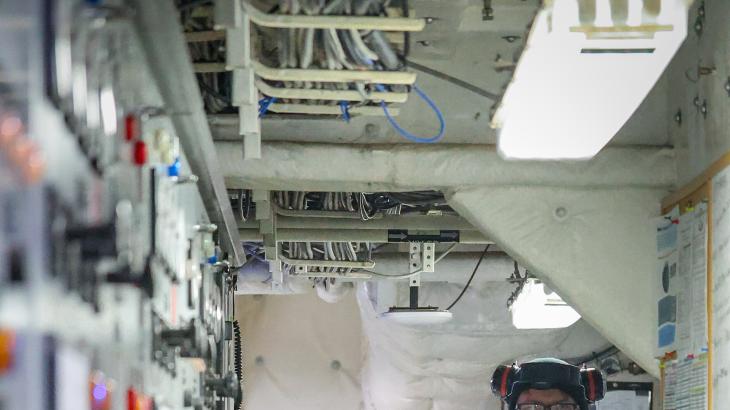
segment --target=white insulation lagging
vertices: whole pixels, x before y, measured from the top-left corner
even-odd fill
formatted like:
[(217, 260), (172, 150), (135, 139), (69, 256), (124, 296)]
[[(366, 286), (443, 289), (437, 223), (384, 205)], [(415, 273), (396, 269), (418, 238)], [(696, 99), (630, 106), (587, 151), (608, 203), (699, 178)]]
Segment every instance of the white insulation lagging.
[[(474, 282), (459, 303), (453, 308), (454, 318), (450, 323), (425, 327), (409, 327), (378, 318), (380, 312), (376, 306), (407, 305), (408, 295), (407, 283), (398, 284), (395, 299), (376, 301), (389, 293), (382, 286), (389, 286), (393, 282), (361, 284), (356, 292), (361, 313), (365, 351), (362, 375), (364, 409), (375, 410), (500, 410), (499, 401), (491, 395), (489, 382), (494, 368), (499, 364), (514, 360), (545, 356), (572, 358), (581, 356), (606, 346), (607, 341), (582, 320), (567, 329), (549, 330), (518, 330), (513, 327), (505, 302), (514, 286), (506, 282), (482, 282)], [(461, 284), (421, 283), (420, 305), (444, 306), (451, 302), (461, 289)]]

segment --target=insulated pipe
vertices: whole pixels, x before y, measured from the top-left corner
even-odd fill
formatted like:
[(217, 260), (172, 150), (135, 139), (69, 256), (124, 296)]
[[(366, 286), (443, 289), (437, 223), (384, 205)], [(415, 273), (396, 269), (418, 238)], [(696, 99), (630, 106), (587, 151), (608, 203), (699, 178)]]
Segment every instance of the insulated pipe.
[(289, 258), (280, 254), (278, 257), (281, 261), (289, 265), (304, 266), (321, 267), (347, 268), (352, 269), (371, 269), (376, 265), (371, 261), (348, 261), (312, 259), (295, 259)]
[[(297, 210), (285, 209), (279, 206), (275, 203), (272, 203), (272, 207), (278, 216), (279, 215), (294, 217), (320, 218), (335, 219), (352, 219), (361, 220), (360, 214), (355, 212), (341, 211), (330, 211), (308, 210)], [(378, 219), (384, 216), (381, 214), (377, 214), (371, 219)]]
[[(319, 100), (342, 101), (365, 101), (364, 96), (359, 91), (345, 90), (307, 89), (297, 88), (286, 88), (274, 87), (258, 78), (255, 83), (257, 88), (265, 95), (282, 99), (304, 99)], [(384, 92), (374, 91), (369, 95), (371, 100), (400, 103), (406, 102), (408, 97), (408, 93), (388, 92)]]
[(242, 1), (243, 6), (251, 21), (258, 26), (274, 28), (304, 28), (327, 29), (348, 29), (394, 31), (422, 31), (425, 27), (425, 19), (390, 17), (331, 16), (315, 15), (317, 16), (299, 15), (269, 14), (261, 12), (247, 1)]
[[(672, 189), (676, 181), (676, 173), (673, 150), (662, 148), (641, 148), (607, 147), (589, 161), (504, 161), (493, 145), (417, 144), (364, 145), (276, 142), (267, 142), (262, 145), (262, 158), (258, 160), (241, 160), (242, 151), (240, 142), (217, 141), (216, 146), (220, 165), (224, 170), (228, 188), (344, 192), (384, 192), (418, 190), (455, 190), (473, 187), (529, 186), (574, 188), (583, 187), (594, 189), (610, 187)], [(326, 164), (326, 172), (312, 164)]]
[[(252, 65), (256, 74), (262, 78), (273, 81), (300, 81), (323, 82), (342, 82), (346, 83), (359, 82), (383, 84), (395, 84), (412, 85), (416, 79), (416, 74), (411, 72), (393, 71), (370, 71), (348, 70), (304, 69), (284, 69), (268, 67), (257, 61), (252, 61)], [(225, 64), (211, 63), (200, 63), (195, 65), (197, 71), (198, 68), (208, 70), (204, 72), (216, 72), (211, 70), (215, 69), (219, 72), (229, 69)]]
[[(388, 243), (388, 230), (384, 229), (378, 230), (373, 229), (369, 230), (363, 230), (351, 229), (345, 230), (323, 229), (277, 229), (276, 234), (277, 241), (282, 242), (363, 242)], [(479, 232), (475, 231), (460, 231), (459, 239), (459, 243), (468, 244), (487, 244), (492, 242)], [(258, 229), (239, 229), (239, 234), (242, 241), (249, 242), (259, 242), (263, 241), (263, 236)]]
[[(280, 216), (277, 219), (277, 228), (305, 229), (368, 230), (385, 230), (390, 229), (436, 231), (441, 230), (476, 231), (474, 227), (461, 217), (451, 215), (433, 216), (408, 216), (386, 215), (381, 218), (365, 221), (355, 219), (311, 218)], [(259, 227), (255, 220), (243, 225), (239, 223), (239, 227), (254, 228)]]
[[(318, 115), (342, 115), (341, 107), (335, 105), (323, 105), (301, 104), (279, 104), (275, 103), (268, 106), (268, 111), (275, 113), (295, 114)], [(349, 108), (349, 113), (352, 115), (379, 116), (383, 116), (384, 112), (380, 106), (353, 106)], [(400, 110), (396, 107), (389, 107), (389, 113), (393, 116), (397, 116)]]

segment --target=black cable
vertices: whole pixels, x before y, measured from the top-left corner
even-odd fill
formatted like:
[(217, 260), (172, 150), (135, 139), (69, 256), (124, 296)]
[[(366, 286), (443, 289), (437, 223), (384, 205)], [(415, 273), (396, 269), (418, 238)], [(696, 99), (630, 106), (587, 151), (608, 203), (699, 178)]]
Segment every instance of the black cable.
[(488, 244), (485, 248), (480, 257), (469, 279), (459, 295), (446, 309), (446, 310), (450, 311), (459, 301), (465, 293), (473, 279), (479, 267), (486, 255), (491, 245), (492, 244)]
[(240, 327), (238, 321), (234, 319), (233, 323), (234, 339), (234, 367), (236, 375), (238, 379), (239, 385), (239, 389), (238, 394), (236, 398), (235, 410), (242, 410), (242, 393), (240, 385), (243, 381), (243, 357), (241, 335)]
[(440, 71), (421, 65), (410, 60), (408, 60), (408, 66), (415, 69), (446, 81), (479, 95), (487, 98), (496, 102), (500, 98), (497, 94), (484, 89)]
[[(405, 67), (408, 63), (408, 59), (410, 52), (410, 32), (406, 31), (404, 33), (404, 41), (402, 61)], [(403, 17), (407, 18), (410, 17), (409, 10), (408, 0), (403, 0), (402, 7)]]

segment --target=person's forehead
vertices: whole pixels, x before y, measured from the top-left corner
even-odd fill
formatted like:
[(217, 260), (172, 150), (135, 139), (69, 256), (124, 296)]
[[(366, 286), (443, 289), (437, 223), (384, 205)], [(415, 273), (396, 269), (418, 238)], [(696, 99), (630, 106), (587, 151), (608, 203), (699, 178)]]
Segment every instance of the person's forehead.
[(530, 389), (521, 394), (518, 399), (518, 403), (538, 402), (542, 403), (551, 404), (568, 401), (573, 402), (573, 399), (566, 393), (560, 390), (555, 389), (545, 390)]

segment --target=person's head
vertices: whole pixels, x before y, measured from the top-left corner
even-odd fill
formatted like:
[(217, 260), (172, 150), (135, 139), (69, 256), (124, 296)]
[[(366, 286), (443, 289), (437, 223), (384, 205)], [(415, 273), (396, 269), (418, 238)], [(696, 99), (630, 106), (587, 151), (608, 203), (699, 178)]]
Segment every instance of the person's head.
[(605, 385), (602, 374), (594, 369), (581, 369), (566, 362), (556, 359), (537, 359), (518, 366), (501, 366), (496, 369), (492, 381), (492, 390), (508, 404), (510, 410), (540, 410), (545, 409), (554, 410), (587, 410), (589, 404), (602, 399), (605, 391)]
[(578, 410), (579, 406), (575, 400), (567, 393), (559, 389), (548, 389), (544, 390), (534, 389), (528, 389), (520, 394), (517, 399), (516, 405), (519, 410), (530, 410), (539, 409), (541, 405), (548, 409), (552, 406), (556, 406), (560, 410)]

